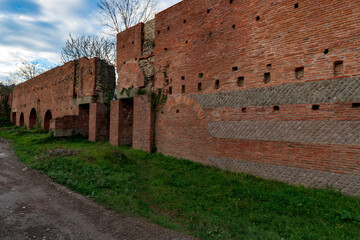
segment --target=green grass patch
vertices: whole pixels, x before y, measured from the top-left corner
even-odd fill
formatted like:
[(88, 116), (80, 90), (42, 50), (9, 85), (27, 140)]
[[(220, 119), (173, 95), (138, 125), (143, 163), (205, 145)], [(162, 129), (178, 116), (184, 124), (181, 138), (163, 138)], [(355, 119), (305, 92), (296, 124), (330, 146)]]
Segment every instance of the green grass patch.
[(322, 190), (293, 186), (273, 181), (264, 180), (250, 175), (233, 173), (205, 166), (186, 160), (181, 160), (159, 154), (149, 154), (126, 147), (114, 147), (106, 143), (91, 143), (81, 138), (55, 139), (50, 135), (20, 128), (13, 128), (9, 130), (0, 130), (0, 136), (12, 141), (15, 152), (21, 161), (49, 176), (55, 181), (66, 186), (70, 189), (86, 196), (108, 208), (127, 214), (142, 216), (156, 223), (169, 228), (186, 232), (203, 239), (360, 239), (360, 198), (345, 196), (331, 190)]

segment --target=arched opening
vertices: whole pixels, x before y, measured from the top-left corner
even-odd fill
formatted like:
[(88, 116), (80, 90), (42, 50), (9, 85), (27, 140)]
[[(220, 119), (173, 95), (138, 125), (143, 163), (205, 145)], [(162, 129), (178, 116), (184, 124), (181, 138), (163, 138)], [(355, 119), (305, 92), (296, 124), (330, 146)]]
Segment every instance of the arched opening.
[(37, 114), (35, 109), (33, 108), (30, 113), (29, 122), (29, 128), (32, 128), (36, 126), (36, 122)]
[(12, 124), (12, 125), (16, 125), (16, 112), (13, 112), (12, 115), (12, 120), (11, 118)]
[(50, 110), (48, 110), (45, 115), (44, 120), (44, 129), (45, 131), (49, 131), (50, 129), (50, 121), (52, 118), (52, 114)]
[(22, 127), (24, 126), (24, 115), (25, 114), (21, 113), (19, 121), (19, 126)]

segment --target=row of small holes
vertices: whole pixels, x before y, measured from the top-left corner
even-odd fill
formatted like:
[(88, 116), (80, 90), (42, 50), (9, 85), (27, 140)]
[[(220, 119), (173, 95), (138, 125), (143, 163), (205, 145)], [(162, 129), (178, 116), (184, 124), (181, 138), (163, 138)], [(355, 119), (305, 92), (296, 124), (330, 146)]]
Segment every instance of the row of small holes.
[[(294, 7), (296, 10), (299, 6), (299, 4), (297, 3), (296, 4), (295, 2)], [(260, 16), (257, 16), (256, 19), (258, 21), (260, 20)], [(184, 24), (188, 22), (187, 21), (185, 18), (183, 21)], [(210, 13), (211, 9), (207, 9), (207, 13)], [(230, 4), (234, 3), (233, 2), (233, 0), (230, 0)], [(170, 30), (170, 26), (169, 25), (167, 29), (168, 31)], [(235, 25), (231, 26), (234, 28), (235, 28)], [(160, 31), (158, 31), (158, 34), (160, 34)]]
[[(315, 111), (320, 110), (320, 105), (312, 105), (311, 109)], [(360, 103), (352, 103), (352, 108), (360, 108)], [(273, 111), (280, 111), (280, 106), (274, 106), (273, 109)], [(247, 108), (242, 108), (242, 112), (246, 112), (247, 110)]]

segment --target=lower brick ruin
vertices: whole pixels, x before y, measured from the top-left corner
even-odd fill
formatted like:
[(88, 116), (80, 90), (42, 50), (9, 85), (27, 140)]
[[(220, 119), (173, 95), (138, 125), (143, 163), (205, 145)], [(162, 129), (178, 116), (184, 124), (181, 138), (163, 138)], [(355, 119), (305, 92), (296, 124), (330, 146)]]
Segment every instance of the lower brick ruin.
[(11, 96), (12, 120), (14, 124), (31, 128), (40, 125), (43, 129), (52, 131), (55, 137), (63, 137), (75, 135), (83, 135), (93, 141), (102, 140), (107, 140), (108, 136), (109, 120), (106, 111), (107, 107), (105, 105), (108, 92), (113, 93), (115, 88), (115, 68), (96, 58), (91, 59), (83, 58), (78, 60), (69, 62), (62, 66), (58, 67), (46, 72), (15, 87)]

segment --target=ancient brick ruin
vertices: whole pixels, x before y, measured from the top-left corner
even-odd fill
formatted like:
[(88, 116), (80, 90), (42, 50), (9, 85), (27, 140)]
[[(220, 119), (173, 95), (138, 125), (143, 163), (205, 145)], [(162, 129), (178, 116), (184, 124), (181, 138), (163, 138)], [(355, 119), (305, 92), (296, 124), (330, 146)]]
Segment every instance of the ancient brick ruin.
[(107, 98), (112, 97), (115, 87), (115, 72), (114, 67), (96, 58), (90, 59), (82, 58), (78, 60), (69, 62), (62, 66), (58, 67), (46, 72), (15, 87), (11, 96), (12, 122), (19, 126), (26, 126), (30, 128), (34, 127), (38, 124), (47, 131), (51, 129), (56, 137), (70, 136), (80, 134), (87, 137), (93, 141), (102, 140), (106, 140), (108, 136), (108, 117), (106, 114), (106, 107), (104, 103)]
[[(118, 100), (111, 101), (109, 140), (112, 145), (130, 144), (135, 148), (150, 152), (155, 148), (162, 154), (188, 159), (224, 169), (249, 173), (266, 178), (297, 184), (322, 187), (329, 184), (346, 192), (360, 197), (360, 2), (351, 0), (331, 1), (225, 0), (185, 0), (159, 13), (152, 22), (141, 23), (117, 35)], [(36, 113), (41, 112), (43, 128), (48, 129), (48, 124), (56, 135), (66, 135), (76, 132), (88, 135), (91, 140), (104, 139), (107, 134), (106, 109), (102, 103), (100, 85), (110, 86), (113, 76), (108, 67), (104, 67), (110, 81), (99, 81), (99, 60), (81, 59), (50, 71), (17, 87), (14, 91), (12, 109), (18, 125), (33, 126)], [(51, 122), (46, 116), (49, 109), (51, 113)], [(163, 102), (159, 101), (165, 94), (168, 98)]]
[[(163, 107), (154, 111), (146, 95), (133, 94), (133, 101), (120, 93), (120, 99), (112, 103), (110, 142), (115, 145), (132, 143), (134, 148), (150, 151), (154, 144), (160, 153), (191, 160), (233, 171), (248, 172), (262, 177), (311, 186), (325, 186), (327, 183), (348, 193), (360, 196), (360, 3), (356, 1), (292, 1), (185, 0), (157, 14), (155, 18), (155, 29), (141, 23), (118, 35), (117, 58), (117, 69), (119, 77), (117, 89), (142, 88), (165, 89), (168, 99)], [(154, 66), (152, 72), (144, 62)]]

